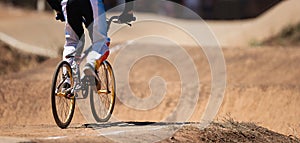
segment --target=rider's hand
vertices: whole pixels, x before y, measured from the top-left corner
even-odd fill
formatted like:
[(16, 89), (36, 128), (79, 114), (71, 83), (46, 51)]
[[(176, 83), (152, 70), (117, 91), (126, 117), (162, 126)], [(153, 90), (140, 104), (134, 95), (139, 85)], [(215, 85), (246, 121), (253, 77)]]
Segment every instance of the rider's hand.
[(56, 11), (56, 20), (61, 20), (59, 21), (64, 22), (65, 20), (65, 18), (62, 12), (58, 11)]
[(124, 12), (119, 16), (119, 22), (122, 23), (128, 23), (132, 21), (135, 21), (135, 17), (133, 15), (133, 11), (131, 10), (132, 11)]

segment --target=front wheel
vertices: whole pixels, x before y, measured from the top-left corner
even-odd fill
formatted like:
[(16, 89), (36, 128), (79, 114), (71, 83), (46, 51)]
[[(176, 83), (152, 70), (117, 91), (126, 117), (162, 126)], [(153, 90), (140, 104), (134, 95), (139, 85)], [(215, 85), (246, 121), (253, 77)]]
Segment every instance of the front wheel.
[(96, 72), (99, 78), (98, 79), (100, 80), (95, 79), (95, 84), (91, 86), (90, 91), (90, 101), (92, 113), (94, 117), (94, 119), (98, 122), (105, 122), (109, 120), (111, 116), (114, 109), (114, 107), (116, 95), (115, 88), (116, 90), (115, 83), (115, 79), (112, 67), (108, 61), (103, 61), (105, 62), (102, 62), (99, 68)]
[[(74, 86), (74, 83), (72, 75), (72, 70), (68, 62), (64, 61), (63, 61), (58, 64), (52, 80), (51, 98), (52, 110), (53, 116), (57, 125), (61, 128), (67, 128), (71, 121), (74, 113), (75, 107), (75, 97), (73, 96), (71, 97), (67, 95), (69, 93), (66, 91), (70, 91)], [(64, 87), (64, 83), (68, 81), (66, 80), (69, 80), (70, 86), (66, 87)]]

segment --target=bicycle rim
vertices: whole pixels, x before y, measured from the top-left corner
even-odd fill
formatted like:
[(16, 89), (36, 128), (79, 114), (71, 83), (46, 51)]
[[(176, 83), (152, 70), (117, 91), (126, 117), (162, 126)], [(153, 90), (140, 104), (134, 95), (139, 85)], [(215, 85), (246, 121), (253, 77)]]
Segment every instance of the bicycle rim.
[(75, 107), (75, 97), (69, 98), (66, 97), (66, 93), (62, 91), (62, 84), (67, 76), (69, 76), (71, 85), (71, 89), (74, 85), (74, 84), (72, 76), (72, 71), (70, 65), (65, 61), (61, 61), (58, 65), (52, 81), (51, 100), (52, 106), (52, 110), (53, 116), (57, 125), (61, 128), (67, 128), (71, 121), (74, 113)]
[(116, 94), (115, 93), (115, 79), (113, 71), (111, 65), (106, 61), (104, 61), (101, 65), (97, 71), (97, 74), (100, 80), (101, 81), (96, 81), (94, 87), (90, 89), (91, 91), (90, 99), (91, 107), (92, 112), (94, 117), (97, 122), (105, 122), (109, 120), (112, 114), (114, 107)]

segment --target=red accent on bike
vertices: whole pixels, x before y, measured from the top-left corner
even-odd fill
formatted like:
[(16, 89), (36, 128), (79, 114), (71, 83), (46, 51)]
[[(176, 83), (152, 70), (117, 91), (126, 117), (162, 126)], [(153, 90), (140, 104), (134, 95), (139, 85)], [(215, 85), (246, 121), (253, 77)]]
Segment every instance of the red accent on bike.
[(105, 44), (109, 47), (110, 46), (110, 42), (108, 42)]
[(107, 52), (105, 52), (103, 56), (98, 60), (96, 60), (100, 62), (98, 63), (101, 63), (107, 59), (110, 53), (108, 50)]

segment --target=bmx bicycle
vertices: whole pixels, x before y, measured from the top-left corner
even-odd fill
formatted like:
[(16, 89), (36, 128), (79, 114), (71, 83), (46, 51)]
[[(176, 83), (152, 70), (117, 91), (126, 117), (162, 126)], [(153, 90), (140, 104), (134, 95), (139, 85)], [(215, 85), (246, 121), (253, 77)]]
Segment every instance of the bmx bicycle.
[[(75, 108), (76, 98), (78, 98), (78, 94), (81, 93), (83, 98), (87, 98), (89, 94), (90, 96), (91, 111), (94, 117), (97, 122), (105, 122), (109, 120), (111, 116), (114, 109), (115, 100), (116, 96), (116, 91), (115, 79), (112, 66), (106, 59), (102, 60), (99, 67), (95, 69), (96, 76), (84, 76), (84, 78), (81, 78), (80, 73), (80, 65), (85, 58), (92, 49), (92, 45), (81, 54), (82, 49), (78, 48), (72, 53), (66, 56), (66, 58), (73, 58), (74, 60), (72, 65), (65, 61), (61, 61), (57, 66), (52, 80), (51, 95), (51, 100), (52, 110), (53, 116), (57, 125), (61, 128), (67, 128), (71, 122), (74, 114)], [(107, 22), (108, 31), (112, 22), (121, 24), (118, 19), (118, 16), (112, 16)], [(64, 82), (68, 79), (70, 80), (70, 87), (67, 88), (63, 87)], [(95, 96), (98, 97), (97, 103), (95, 103)], [(99, 104), (99, 108), (95, 108), (95, 104)], [(131, 20), (135, 22), (135, 17)], [(124, 23), (130, 26), (130, 23)]]

